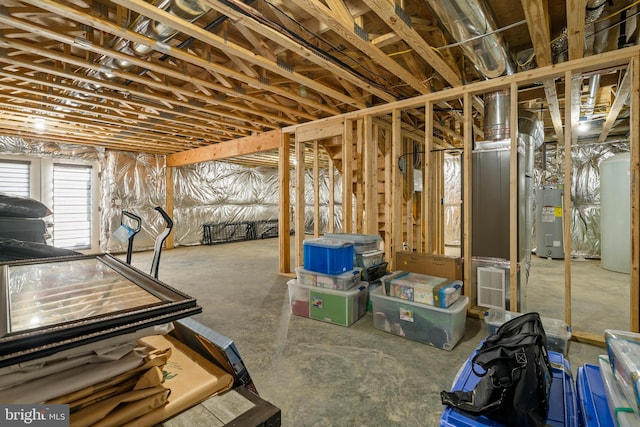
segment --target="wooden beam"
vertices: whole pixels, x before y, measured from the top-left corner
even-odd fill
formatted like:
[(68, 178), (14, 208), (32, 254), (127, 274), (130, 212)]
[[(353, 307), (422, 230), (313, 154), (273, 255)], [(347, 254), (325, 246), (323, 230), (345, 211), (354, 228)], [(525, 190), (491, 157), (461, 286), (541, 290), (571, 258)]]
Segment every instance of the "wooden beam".
[(402, 154), (403, 141), (402, 134), (401, 111), (394, 108), (392, 112), (392, 135), (391, 139), (392, 149), (392, 163), (391, 167), (392, 171), (392, 201), (391, 218), (390, 218), (392, 230), (391, 248), (390, 259), (390, 272), (398, 268), (395, 264), (396, 253), (402, 250), (403, 234), (402, 205), (402, 182), (403, 178), (400, 169), (399, 161)]
[(584, 57), (585, 39), (585, 20), (587, 0), (566, 0), (567, 29), (568, 43), (568, 56), (570, 61)]
[(631, 266), (630, 274), (631, 299), (631, 331), (640, 332), (640, 55), (636, 55), (633, 59), (628, 73), (632, 75), (630, 78), (632, 82), (630, 93), (630, 118), (631, 128), (629, 138), (630, 142), (631, 156), (630, 170), (631, 176)]
[(278, 219), (279, 253), (279, 273), (286, 274), (292, 272), (290, 251), (291, 243), (290, 231), (291, 213), (290, 208), (291, 204), (290, 197), (290, 145), (289, 141), (290, 135), (284, 132), (281, 136), (281, 141), (279, 149), (278, 164), (279, 196), (279, 202), (278, 206), (279, 212)]
[(598, 142), (604, 142), (613, 126), (626, 102), (631, 90), (632, 80), (632, 74), (631, 65), (629, 65), (621, 82), (618, 88), (615, 99), (610, 108), (602, 128), (602, 131), (598, 139)]
[[(564, 321), (571, 327), (571, 246), (571, 204), (572, 158), (571, 154), (572, 134), (572, 108), (565, 108), (564, 161), (564, 176), (563, 215), (563, 238), (564, 260), (564, 277), (565, 281), (564, 294)], [(573, 83), (571, 70), (565, 73), (565, 99), (570, 101), (571, 97)]]
[(363, 124), (364, 118), (356, 121), (356, 144), (355, 159), (356, 163), (355, 172), (355, 188), (356, 186), (355, 195), (355, 231), (360, 234), (364, 232), (364, 195), (363, 150)]
[(342, 165), (342, 187), (343, 233), (351, 233), (353, 229), (353, 181), (353, 122), (350, 120), (344, 120), (344, 130), (342, 142), (343, 146), (342, 150), (343, 154)]
[[(324, 58), (297, 41), (276, 29), (265, 25), (251, 17), (261, 15), (261, 13), (252, 7), (240, 2), (233, 2), (234, 6), (244, 9), (247, 13), (246, 14), (232, 7), (221, 2), (210, 0), (205, 1), (212, 8), (222, 14), (229, 17), (235, 21), (241, 22), (247, 27), (259, 34), (265, 39), (270, 40), (297, 54), (332, 73), (336, 74), (360, 88), (365, 90), (387, 101), (393, 100), (393, 96), (365, 81), (356, 75), (346, 71), (332, 61)], [(291, 74), (286, 74), (281, 70), (275, 72), (291, 79)], [(358, 101), (352, 99), (347, 103), (355, 106)], [(329, 92), (318, 91), (321, 93), (331, 94)]]
[(339, 119), (333, 120), (323, 121), (319, 123), (313, 122), (301, 125), (296, 128), (296, 139), (301, 142), (308, 142), (316, 140), (321, 140), (343, 135), (344, 129), (344, 119), (340, 118)]
[(355, 33), (353, 20), (347, 22), (334, 12), (325, 6), (318, 0), (296, 0), (302, 4), (320, 20), (335, 32), (368, 56), (378, 64), (409, 85), (415, 90), (422, 94), (429, 93), (429, 88), (419, 79), (393, 59), (386, 54), (375, 42), (366, 40)]
[(554, 128), (556, 133), (556, 137), (558, 141), (563, 141), (564, 133), (562, 123), (562, 117), (560, 112), (560, 108), (555, 82), (553, 79), (545, 79), (543, 82), (544, 89), (550, 114)]
[(433, 173), (432, 168), (433, 132), (434, 125), (433, 120), (433, 102), (425, 102), (425, 133), (423, 177), (423, 196), (422, 201), (423, 221), (424, 225), (423, 230), (424, 252), (428, 254), (433, 253), (433, 213), (431, 207), (433, 193), (431, 184), (431, 177)]
[(442, 58), (437, 51), (430, 46), (415, 30), (396, 14), (393, 3), (387, 0), (364, 0), (364, 3), (368, 6), (412, 48), (420, 56), (439, 74), (453, 87), (461, 86), (462, 82), (460, 77), (456, 71), (452, 69)]
[(173, 154), (167, 155), (167, 166), (174, 167), (214, 160), (221, 160), (232, 157), (279, 149), (281, 144), (282, 134), (280, 129), (271, 131), (234, 140)]
[[(175, 218), (174, 205), (174, 189), (173, 168), (169, 167), (165, 167), (165, 208), (167, 213), (171, 218)], [(171, 233), (167, 236), (165, 243), (165, 249), (173, 249), (175, 246), (175, 229), (173, 229)]]
[[(130, 30), (125, 29), (118, 25), (89, 15), (74, 8), (42, 0), (24, 0), (27, 2), (60, 15), (132, 42), (152, 47), (175, 58), (200, 67), (238, 80), (254, 87), (281, 95), (302, 104), (323, 111), (332, 110), (334, 115), (339, 112), (294, 91), (284, 89), (277, 86), (263, 83), (260, 79), (254, 78), (235, 70), (222, 66), (184, 50), (178, 49), (167, 44), (158, 45), (156, 40)], [(127, 55), (111, 50), (108, 56), (118, 59), (123, 59), (138, 64), (137, 60), (142, 62), (141, 67), (152, 69), (155, 64), (131, 55)], [(62, 35), (54, 35), (43, 27), (30, 28), (30, 30), (41, 34), (47, 31), (47, 37), (63, 42), (71, 46), (77, 43), (74, 37), (66, 36), (65, 40), (61, 40)], [(186, 25), (188, 21), (180, 20), (172, 15), (167, 15), (177, 22), (166, 21), (159, 17), (159, 21), (167, 23), (170, 27), (182, 21), (181, 26)], [(97, 44), (82, 46), (86, 50), (98, 53), (102, 48)], [(210, 37), (214, 35), (192, 24), (188, 24), (198, 29), (199, 35)], [(225, 89), (221, 91), (235, 97), (239, 94)], [(146, 5), (148, 9), (167, 13), (154, 6)], [(127, 0), (122, 2), (128, 8), (134, 5)], [(165, 74), (169, 75), (172, 70), (164, 65)], [(13, 26), (17, 26), (15, 18), (8, 23)], [(0, 14), (0, 22), (7, 23), (5, 18)], [(21, 27), (30, 24), (20, 21)], [(183, 72), (181, 79), (188, 78)], [(118, 70), (113, 69), (112, 73), (116, 74)], [(180, 71), (173, 71), (180, 76)], [(144, 1), (137, 4), (143, 6)]]
[(296, 172), (295, 183), (296, 187), (295, 190), (295, 265), (298, 266), (304, 265), (303, 260), (303, 242), (305, 238), (305, 143), (298, 143), (296, 140), (295, 149), (296, 163), (295, 174)]
[(314, 237), (319, 237), (320, 233), (320, 184), (319, 173), (320, 175), (319, 166), (319, 151), (318, 142), (317, 140), (313, 142), (313, 176), (314, 198), (314, 217)]
[(392, 241), (393, 237), (392, 232), (393, 228), (392, 217), (392, 203), (393, 199), (392, 194), (393, 169), (391, 129), (385, 130), (384, 139), (384, 217), (385, 221), (384, 230), (384, 250), (387, 261), (391, 266), (392, 252)]
[[(112, 0), (112, 2), (125, 6), (129, 9), (163, 23), (216, 48), (229, 55), (265, 69), (277, 75), (281, 75), (290, 80), (294, 81), (314, 90), (357, 108), (364, 108), (364, 103), (353, 99), (336, 90), (294, 71), (286, 71), (274, 61), (269, 60), (229, 40), (208, 31), (142, 0)], [(208, 1), (209, 6), (217, 8), (216, 2)], [(297, 49), (302, 49), (300, 44)], [(247, 27), (251, 24), (245, 23)], [(340, 68), (340, 72), (345, 73)], [(359, 79), (358, 83), (362, 83)]]
[(366, 116), (363, 120), (363, 142), (364, 156), (363, 160), (364, 166), (364, 194), (365, 198), (364, 202), (365, 212), (365, 234), (378, 235), (378, 182), (377, 175), (378, 163), (377, 159), (378, 147), (376, 138), (374, 138), (372, 121), (371, 116)]
[(510, 290), (510, 301), (509, 310), (515, 312), (519, 312), (518, 302), (526, 295), (519, 295), (518, 290), (519, 265), (518, 248), (518, 151), (518, 91), (517, 83), (511, 83), (510, 90), (510, 152), (509, 187), (509, 256), (510, 272), (509, 270)]
[(463, 157), (463, 188), (465, 189), (463, 200), (463, 218), (464, 222), (463, 235), (464, 244), (463, 249), (464, 264), (463, 279), (464, 281), (463, 292), (470, 300), (469, 308), (477, 305), (477, 294), (476, 283), (472, 283), (472, 232), (472, 163), (473, 135), (472, 98), (470, 93), (465, 93), (464, 98), (463, 112), (464, 116), (463, 129), (464, 146)]
[(329, 158), (328, 179), (329, 177), (328, 200), (329, 205), (328, 207), (329, 211), (328, 216), (328, 233), (335, 233), (335, 167), (333, 159)]
[(548, 0), (521, 0), (521, 4), (525, 14), (531, 39), (536, 57), (536, 61), (538, 68), (552, 64), (551, 52), (550, 19), (548, 8)]

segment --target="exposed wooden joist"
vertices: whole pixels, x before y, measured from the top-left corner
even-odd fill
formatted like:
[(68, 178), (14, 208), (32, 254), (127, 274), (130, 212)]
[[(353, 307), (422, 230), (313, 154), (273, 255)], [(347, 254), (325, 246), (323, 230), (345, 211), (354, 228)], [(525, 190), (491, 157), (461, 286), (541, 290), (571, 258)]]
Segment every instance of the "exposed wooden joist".
[[(340, 113), (334, 109), (328, 108), (322, 104), (313, 101), (292, 91), (286, 90), (273, 85), (265, 84), (259, 79), (250, 77), (245, 74), (214, 63), (207, 59), (165, 44), (160, 44), (155, 40), (135, 32), (123, 28), (110, 22), (92, 16), (62, 4), (44, 0), (24, 0), (24, 1), (71, 19), (133, 42), (147, 46), (202, 68), (213, 71), (255, 87), (283, 96), (299, 103), (332, 114)], [(176, 18), (169, 14), (143, 2), (138, 2), (143, 4), (153, 12), (161, 12), (175, 20)], [(208, 38), (214, 35), (199, 28), (198, 33)], [(82, 48), (96, 51), (95, 45), (87, 44)], [(124, 59), (131, 60), (136, 60), (136, 56), (124, 55)], [(110, 56), (118, 55), (118, 52), (111, 52)], [(198, 28), (190, 24), (189, 29)], [(128, 1), (124, 3), (129, 6)], [(186, 21), (182, 23), (186, 25)]]
[(366, 41), (355, 33), (353, 23), (347, 23), (325, 6), (319, 0), (295, 0), (314, 12), (314, 14), (330, 28), (346, 40), (365, 53), (373, 60), (408, 84), (414, 89), (420, 93), (429, 93), (428, 87), (411, 73), (386, 54), (372, 42)]
[(463, 85), (461, 79), (457, 72), (451, 68), (427, 42), (409, 25), (399, 18), (394, 9), (394, 4), (386, 0), (364, 0), (364, 2), (382, 19), (410, 46), (437, 72), (442, 76), (444, 80), (454, 87)]
[(539, 67), (547, 66), (552, 64), (551, 51), (550, 19), (548, 5), (548, 0), (521, 0), (522, 7), (524, 11), (528, 23), (528, 27), (534, 50), (536, 57), (536, 62)]
[(625, 72), (621, 82), (617, 89), (615, 100), (613, 102), (602, 127), (602, 131), (598, 139), (598, 142), (604, 142), (612, 128), (627, 100), (631, 91), (632, 81), (632, 71), (630, 65)]
[[(288, 79), (303, 85), (320, 93), (328, 95), (335, 99), (357, 108), (363, 108), (365, 104), (314, 80), (294, 71), (285, 70), (276, 62), (255, 54), (255, 53), (239, 45), (214, 34), (141, 0), (110, 0), (115, 3), (119, 4), (146, 16), (166, 23), (171, 27), (219, 49), (232, 57), (236, 57), (242, 60), (270, 71), (278, 75), (283, 75)], [(209, 2), (212, 7), (215, 2)]]
[(568, 55), (570, 61), (584, 57), (585, 39), (585, 20), (587, 0), (566, 0), (567, 19)]

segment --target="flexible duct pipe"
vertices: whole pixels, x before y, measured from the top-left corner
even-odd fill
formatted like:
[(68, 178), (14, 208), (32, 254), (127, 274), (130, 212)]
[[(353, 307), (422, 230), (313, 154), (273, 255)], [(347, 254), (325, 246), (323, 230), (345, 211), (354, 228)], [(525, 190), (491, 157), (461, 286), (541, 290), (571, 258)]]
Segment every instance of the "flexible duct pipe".
[[(492, 15), (484, 0), (453, 0), (449, 1), (435, 0), (425, 0), (438, 17), (445, 28), (457, 42), (462, 42), (461, 47), (466, 55), (470, 59), (481, 74), (487, 78), (495, 78), (505, 74), (513, 74), (515, 70), (500, 33), (487, 34), (497, 29)], [(487, 35), (465, 42), (463, 41), (486, 34)]]

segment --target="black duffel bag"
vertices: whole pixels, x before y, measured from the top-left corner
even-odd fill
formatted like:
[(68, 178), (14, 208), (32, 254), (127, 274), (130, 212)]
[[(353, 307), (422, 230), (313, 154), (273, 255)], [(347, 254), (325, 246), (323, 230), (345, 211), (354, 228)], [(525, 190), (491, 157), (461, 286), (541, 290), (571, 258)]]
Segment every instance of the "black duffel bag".
[[(480, 379), (473, 391), (455, 390), (451, 392), (441, 391), (442, 403), (475, 415), (484, 415), (507, 426), (520, 427), (543, 426), (546, 418), (549, 404), (548, 397), (552, 380), (551, 369), (546, 346), (546, 336), (538, 313), (526, 313), (505, 323), (484, 341), (472, 359), (472, 370)], [(481, 367), (482, 371), (478, 371), (477, 366)]]

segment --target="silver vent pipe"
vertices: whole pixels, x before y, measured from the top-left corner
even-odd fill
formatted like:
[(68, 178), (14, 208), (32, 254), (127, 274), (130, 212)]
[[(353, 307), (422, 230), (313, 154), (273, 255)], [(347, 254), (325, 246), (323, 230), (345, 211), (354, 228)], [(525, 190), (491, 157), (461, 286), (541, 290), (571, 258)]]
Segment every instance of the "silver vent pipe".
[(465, 54), (474, 64), (480, 73), (488, 79), (515, 73), (515, 67), (507, 51), (506, 46), (499, 32), (494, 32), (497, 28), (493, 16), (484, 0), (453, 0), (449, 1), (435, 0), (425, 0), (437, 16), (444, 27), (461, 46)]
[[(465, 54), (483, 76), (488, 79), (515, 73), (515, 66), (510, 56), (501, 34), (495, 31), (497, 27), (492, 13), (484, 0), (453, 0), (449, 1), (435, 0), (425, 0), (437, 16), (444, 27), (461, 46)], [(509, 138), (510, 128), (509, 112), (510, 98), (509, 91), (499, 91), (485, 94), (484, 133), (484, 142), (478, 141), (484, 147), (489, 148), (488, 142), (503, 141)], [(490, 144), (492, 149), (496, 144)]]

